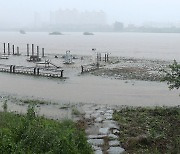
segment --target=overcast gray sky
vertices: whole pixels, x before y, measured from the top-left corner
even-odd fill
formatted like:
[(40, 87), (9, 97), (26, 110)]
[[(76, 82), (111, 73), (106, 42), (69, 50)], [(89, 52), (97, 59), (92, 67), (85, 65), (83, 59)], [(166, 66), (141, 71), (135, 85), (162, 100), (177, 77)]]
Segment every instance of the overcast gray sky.
[(54, 11), (60, 9), (71, 9), (75, 8), (80, 11), (84, 11), (86, 10), (91, 11), (95, 10), (96, 11), (103, 10), (107, 15), (109, 24), (115, 21), (121, 21), (127, 23), (133, 23), (138, 24), (149, 21), (162, 22), (180, 22), (180, 0), (0, 0), (0, 24), (6, 23), (10, 24), (14, 23), (16, 24), (24, 22), (24, 24), (28, 22), (31, 23), (34, 17), (34, 12), (38, 12), (48, 19), (49, 13), (50, 11)]

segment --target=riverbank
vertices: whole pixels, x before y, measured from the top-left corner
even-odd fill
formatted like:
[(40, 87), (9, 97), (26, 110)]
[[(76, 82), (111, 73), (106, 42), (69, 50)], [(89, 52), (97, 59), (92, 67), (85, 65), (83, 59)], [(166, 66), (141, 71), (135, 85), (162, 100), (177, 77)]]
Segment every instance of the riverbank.
[[(161, 139), (161, 142), (164, 142), (164, 137), (161, 132), (159, 135), (159, 129), (164, 128), (160, 125), (164, 125), (168, 128), (163, 131), (172, 131), (170, 122), (175, 122), (178, 126), (179, 122), (179, 107), (137, 107), (139, 108), (116, 105), (90, 104), (79, 103), (73, 104), (70, 103), (68, 104), (50, 102), (46, 100), (41, 100), (19, 99), (11, 96), (7, 97), (1, 98), (0, 104), (1, 106), (0, 110), (3, 110), (3, 105), (5, 101), (7, 104), (7, 112), (15, 112), (18, 116), (20, 112), (23, 116), (27, 114), (27, 110), (29, 105), (33, 105), (35, 110), (36, 115), (40, 117), (43, 116), (44, 118), (53, 119), (57, 121), (69, 120), (73, 120), (77, 125), (81, 129), (85, 130), (87, 137), (87, 141), (91, 144), (93, 149), (95, 153), (104, 153), (108, 152), (114, 154), (125, 151), (129, 152), (144, 151), (149, 152), (149, 149), (152, 145), (154, 149), (156, 146), (160, 147), (159, 142), (154, 142)], [(167, 150), (165, 149), (171, 150), (175, 145), (180, 143), (172, 141), (169, 147), (163, 146), (163, 150)], [(176, 122), (171, 120), (167, 121), (165, 116), (168, 116), (169, 119), (176, 118)], [(152, 135), (154, 128), (156, 133), (155, 139)], [(161, 123), (163, 115), (166, 123)], [(136, 146), (137, 143), (142, 143), (144, 146)], [(134, 132), (132, 135), (132, 128), (139, 130)], [(177, 133), (177, 138), (175, 138), (178, 142), (178, 130)], [(141, 120), (146, 120), (146, 123), (143, 122), (143, 124)], [(154, 122), (156, 122), (156, 129), (154, 126)], [(149, 128), (148, 130), (143, 131), (145, 128)], [(147, 123), (149, 125), (146, 127), (145, 124)], [(164, 136), (167, 136), (166, 132), (165, 132)], [(147, 134), (150, 129), (149, 135)], [(168, 144), (170, 142), (165, 142)], [(158, 135), (158, 139), (156, 138)], [(128, 128), (129, 130), (125, 129)], [(147, 145), (152, 144), (149, 146)], [(162, 151), (161, 147), (160, 150)], [(128, 122), (131, 121), (131, 123)], [(133, 135), (136, 134), (136, 136)]]
[(147, 59), (137, 59), (133, 58), (117, 57), (112, 57), (109, 62), (101, 65), (100, 68), (92, 71), (90, 71), (90, 73), (97, 76), (108, 77), (116, 79), (125, 80), (134, 80), (153, 81), (161, 81), (161, 80), (163, 76), (162, 70), (167, 68), (172, 62), (172, 61), (153, 60)]

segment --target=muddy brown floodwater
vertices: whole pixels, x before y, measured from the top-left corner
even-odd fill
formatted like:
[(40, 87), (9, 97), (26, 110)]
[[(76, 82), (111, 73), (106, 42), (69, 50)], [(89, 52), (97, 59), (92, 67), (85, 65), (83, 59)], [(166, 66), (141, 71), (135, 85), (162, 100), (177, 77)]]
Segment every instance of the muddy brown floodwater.
[(37, 98), (41, 98), (45, 99), (52, 100), (62, 103), (77, 103), (81, 102), (86, 103), (90, 103), (116, 105), (121, 105), (144, 106), (165, 105), (170, 106), (179, 105), (180, 103), (179, 91), (177, 90), (170, 91), (166, 83), (154, 82), (143, 81), (129, 80), (116, 80), (108, 78), (105, 78), (88, 75), (78, 76), (70, 78), (65, 80), (55, 79), (51, 79), (40, 77), (36, 77), (20, 75), (13, 75), (4, 73), (0, 73), (0, 94), (4, 94), (22, 96)]

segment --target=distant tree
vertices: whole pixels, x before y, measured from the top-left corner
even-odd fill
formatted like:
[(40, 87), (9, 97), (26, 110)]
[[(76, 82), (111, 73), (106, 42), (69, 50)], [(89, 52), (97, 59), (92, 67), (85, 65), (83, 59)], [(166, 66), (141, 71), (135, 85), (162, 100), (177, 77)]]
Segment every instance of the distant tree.
[(114, 27), (114, 31), (122, 31), (124, 28), (124, 24), (121, 22), (115, 22), (113, 26)]
[(164, 73), (165, 71), (165, 77), (164, 75), (163, 81), (167, 81), (167, 85), (168, 84), (170, 89), (179, 89), (180, 87), (180, 64), (177, 63), (175, 59), (173, 63), (174, 64), (169, 65), (170, 70), (166, 71), (168, 70), (163, 70)]

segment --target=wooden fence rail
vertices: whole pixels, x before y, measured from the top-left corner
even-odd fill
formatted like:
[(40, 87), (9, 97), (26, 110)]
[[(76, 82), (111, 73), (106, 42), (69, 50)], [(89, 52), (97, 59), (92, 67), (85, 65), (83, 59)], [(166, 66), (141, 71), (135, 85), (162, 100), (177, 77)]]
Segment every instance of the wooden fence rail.
[(22, 74), (26, 75), (41, 76), (47, 77), (58, 78), (64, 78), (63, 75), (64, 70), (60, 69), (51, 69), (47, 68), (31, 67), (26, 67), (22, 66), (10, 65), (0, 64), (0, 72), (5, 72), (15, 74)]

